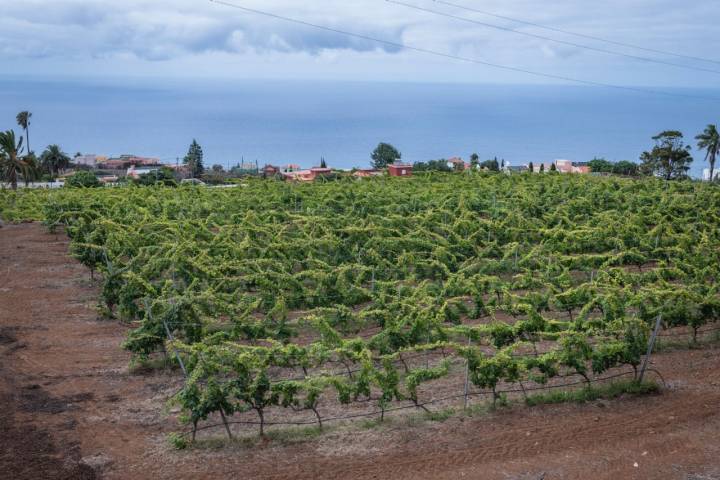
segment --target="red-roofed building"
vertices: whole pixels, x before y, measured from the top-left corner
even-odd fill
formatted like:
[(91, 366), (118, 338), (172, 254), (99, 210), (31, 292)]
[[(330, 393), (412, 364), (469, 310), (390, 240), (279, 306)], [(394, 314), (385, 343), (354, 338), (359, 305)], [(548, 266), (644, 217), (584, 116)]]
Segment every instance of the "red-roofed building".
[(412, 176), (413, 170), (413, 166), (410, 164), (393, 164), (388, 166), (388, 172), (390, 176), (402, 177), (405, 176)]
[(310, 170), (314, 177), (325, 176), (332, 174), (332, 169), (327, 167), (314, 167), (310, 169)]
[(262, 173), (263, 177), (267, 178), (268, 177), (272, 177), (280, 173), (280, 168), (270, 164), (266, 164), (262, 169)]
[(448, 167), (456, 171), (460, 171), (465, 170), (470, 168), (470, 164), (464, 162), (462, 158), (458, 157), (453, 157), (449, 159), (448, 158), (447, 163)]
[(153, 166), (160, 166), (160, 160), (156, 158), (146, 157), (141, 157), (134, 155), (121, 155), (120, 157), (112, 158), (97, 163), (98, 167), (102, 169), (125, 169), (132, 166), (140, 166), (144, 167)]

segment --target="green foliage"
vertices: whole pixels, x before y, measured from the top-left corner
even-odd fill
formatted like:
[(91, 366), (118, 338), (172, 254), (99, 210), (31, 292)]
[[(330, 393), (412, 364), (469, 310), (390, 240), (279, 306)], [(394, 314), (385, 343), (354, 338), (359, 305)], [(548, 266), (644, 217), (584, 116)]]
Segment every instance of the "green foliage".
[(448, 166), (447, 161), (443, 159), (437, 160), (431, 160), (427, 162), (415, 162), (413, 165), (413, 171), (418, 172), (452, 172), (452, 168)]
[(185, 421), (192, 425), (252, 410), (264, 428), (268, 409), (304, 410), (322, 425), (324, 400), (332, 398), (345, 405), (360, 400), (377, 406), (379, 418), (401, 398), (422, 409), (426, 393), (466, 367), (471, 383), (502, 403), (504, 389), (523, 391), (526, 383), (541, 385), (560, 375), (572, 374), (591, 379), (619, 368), (637, 368), (645, 351), (650, 327), (661, 313), (666, 327), (684, 326), (696, 331), (720, 317), (720, 296), (716, 285), (720, 270), (720, 190), (705, 183), (561, 175), (426, 175), (402, 181), (386, 177), (372, 182), (345, 181), (295, 185), (247, 178), (242, 189), (148, 188), (0, 192), (0, 215), (9, 220), (42, 219), (50, 229), (64, 229), (71, 238), (71, 252), (87, 267), (102, 274), (101, 294), (106, 310), (132, 326), (124, 345), (135, 357), (152, 365), (157, 353), (177, 348), (191, 377), (177, 398)]
[(30, 177), (33, 175), (33, 167), (26, 157), (22, 156), (23, 148), (23, 138), (16, 140), (14, 131), (10, 130), (5, 132), (0, 132), (0, 180), (10, 183), (12, 189), (16, 190), (19, 176)]
[(642, 163), (639, 168), (641, 172), (658, 176), (666, 180), (686, 178), (690, 165), (693, 161), (690, 151), (692, 147), (684, 145), (682, 132), (677, 131), (664, 131), (652, 138), (657, 143), (652, 150), (643, 152), (640, 159)]
[(162, 167), (158, 169), (147, 173), (141, 174), (138, 178), (133, 180), (133, 184), (144, 186), (153, 186), (157, 185), (173, 187), (177, 186), (177, 182), (174, 171), (168, 167)]
[(40, 163), (45, 171), (52, 176), (56, 176), (70, 166), (71, 159), (68, 155), (64, 153), (58, 145), (49, 145), (43, 152), (40, 157)]
[(479, 164), (480, 168), (483, 169), (491, 171), (496, 171), (496, 172), (500, 170), (500, 166), (498, 161), (497, 158), (493, 158), (495, 159), (487, 160)]
[(595, 158), (587, 163), (593, 173), (613, 173), (614, 164), (611, 162), (603, 158)]
[(183, 160), (183, 162), (188, 168), (192, 178), (199, 178), (205, 171), (203, 160), (204, 155), (201, 147), (194, 138), (186, 155)]
[(639, 175), (640, 172), (638, 164), (633, 162), (627, 161), (620, 161), (615, 163), (611, 172), (618, 175), (630, 176), (634, 177)]
[(168, 437), (168, 441), (172, 447), (178, 450), (182, 450), (186, 449), (189, 445), (186, 436), (173, 432)]
[(709, 164), (710, 168), (709, 177), (711, 181), (715, 181), (715, 165), (718, 154), (720, 154), (720, 133), (718, 130), (716, 125), (709, 124), (702, 133), (696, 136), (697, 144), (699, 150), (706, 150), (706, 160)]
[(381, 142), (371, 154), (372, 164), (373, 168), (379, 169), (383, 169), (401, 159), (402, 157), (401, 153), (391, 144)]
[(94, 173), (89, 171), (79, 171), (68, 177), (65, 181), (65, 186), (71, 188), (95, 188), (100, 187), (103, 185)]
[(617, 381), (607, 385), (603, 385), (598, 387), (587, 387), (576, 390), (552, 390), (545, 393), (534, 394), (527, 397), (525, 402), (529, 406), (535, 406), (548, 404), (569, 403), (584, 403), (597, 400), (601, 398), (606, 399), (613, 399), (625, 394), (640, 395), (644, 395), (656, 393), (660, 391), (660, 386), (655, 382), (645, 381), (641, 384), (635, 381)]

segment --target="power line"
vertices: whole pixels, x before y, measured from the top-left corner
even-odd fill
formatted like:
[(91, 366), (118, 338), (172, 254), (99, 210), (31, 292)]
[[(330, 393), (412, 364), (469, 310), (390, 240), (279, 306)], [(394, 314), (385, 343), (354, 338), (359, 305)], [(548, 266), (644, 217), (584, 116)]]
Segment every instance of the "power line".
[(621, 42), (587, 34), (579, 33), (515, 18), (501, 15), (442, 0), (431, 0), (437, 3), (495, 18), (506, 20), (555, 32), (593, 40), (605, 43), (664, 55), (717, 64), (720, 64), (720, 61), (697, 56), (676, 53), (663, 50), (645, 47), (629, 43)]
[(377, 43), (405, 50), (461, 61), (534, 76), (593, 86), (664, 96), (719, 101), (719, 97), (686, 94), (606, 83), (590, 80), (580, 79), (553, 74), (534, 71), (512, 66), (498, 64), (481, 60), (408, 45), (378, 38), (325, 26), (265, 11), (246, 7), (221, 0), (209, 0), (210, 2), (255, 14), (317, 29)]
[(715, 70), (706, 68), (687, 65), (653, 58), (634, 55), (573, 42), (561, 40), (546, 36), (522, 31), (507, 27), (487, 23), (469, 18), (451, 14), (395, 0), (384, 0), (388, 3), (431, 14), (452, 19), (470, 23), (484, 27), (546, 41), (614, 56), (618, 56), (649, 63), (653, 63), (685, 69), (700, 71), (717, 74), (720, 74), (720, 70)]

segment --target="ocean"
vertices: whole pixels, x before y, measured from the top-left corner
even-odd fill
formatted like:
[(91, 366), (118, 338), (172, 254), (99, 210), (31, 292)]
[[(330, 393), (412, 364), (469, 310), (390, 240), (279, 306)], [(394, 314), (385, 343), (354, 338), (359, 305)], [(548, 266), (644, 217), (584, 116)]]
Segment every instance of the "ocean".
[[(278, 164), (295, 163), (308, 167), (325, 158), (329, 166), (339, 168), (368, 167), (372, 149), (381, 141), (392, 143), (403, 153), (403, 159), (411, 162), (458, 156), (468, 159), (474, 151), (483, 159), (497, 157), (515, 165), (565, 159), (585, 162), (595, 157), (637, 161), (642, 151), (652, 147), (652, 136), (665, 129), (681, 130), (693, 147), (695, 160), (691, 173), (699, 177), (705, 165), (704, 155), (696, 150), (694, 138), (709, 123), (720, 123), (720, 111), (712, 100), (660, 96), (601, 88), (569, 86), (510, 86), (474, 84), (376, 83), (273, 81), (251, 81), (199, 83), (155, 80), (136, 80), (106, 82), (73, 80), (53, 81), (21, 80), (0, 77), (0, 130), (17, 129), (15, 114), (24, 109), (33, 113), (30, 135), (32, 149), (39, 153), (47, 144), (58, 143), (69, 155), (78, 152), (111, 156), (125, 154), (157, 157), (168, 164), (184, 156), (191, 141), (196, 138), (204, 150), (206, 167), (217, 163), (228, 167), (241, 161)], [(719, 91), (686, 91), (682, 93), (720, 97)]]

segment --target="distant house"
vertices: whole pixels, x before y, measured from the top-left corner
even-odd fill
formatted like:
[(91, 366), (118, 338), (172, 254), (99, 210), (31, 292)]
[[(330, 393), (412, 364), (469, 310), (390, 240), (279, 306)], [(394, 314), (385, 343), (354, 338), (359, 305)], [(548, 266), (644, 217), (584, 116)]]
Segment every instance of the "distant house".
[(315, 178), (313, 174), (310, 170), (297, 170), (293, 171), (283, 171), (281, 174), (284, 180), (288, 181), (309, 182), (313, 181)]
[(332, 173), (332, 169), (323, 167), (315, 167), (310, 169), (301, 170), (283, 171), (281, 174), (285, 180), (289, 181), (310, 182), (316, 180), (317, 178), (330, 176)]
[(545, 173), (550, 172), (554, 164), (556, 172), (568, 174), (590, 174), (590, 167), (586, 165), (574, 163), (571, 160), (559, 159), (549, 163), (542, 163), (534, 164), (533, 168), (533, 172), (539, 172), (541, 164)]
[(378, 176), (382, 176), (383, 172), (379, 170), (373, 169), (360, 169), (356, 171), (352, 174), (352, 175), (357, 178), (366, 178)]
[(524, 172), (529, 171), (529, 170), (528, 166), (522, 165), (524, 166), (516, 166), (506, 165), (503, 170), (504, 172), (509, 173), (520, 173)]
[(388, 172), (390, 176), (401, 177), (408, 176), (412, 176), (413, 170), (413, 166), (410, 164), (401, 164), (397, 163), (388, 166)]
[(273, 177), (278, 174), (280, 173), (280, 168), (270, 164), (266, 164), (261, 171), (262, 175), (266, 178)]
[(555, 164), (558, 171), (562, 173), (589, 174), (590, 172), (590, 167), (586, 164), (573, 162), (569, 160), (564, 160), (560, 159), (555, 161)]
[(332, 169), (327, 167), (314, 167), (310, 169), (310, 170), (314, 177), (314, 178), (328, 176), (332, 174)]
[(136, 168), (133, 164), (127, 171), (126, 175), (131, 178), (138, 179), (142, 175), (154, 172), (160, 169), (160, 167), (156, 167)]
[(158, 158), (146, 157), (142, 157), (134, 155), (120, 155), (122, 156), (108, 159), (97, 163), (98, 168), (107, 169), (114, 169), (116, 170), (129, 168), (131, 166), (139, 166), (143, 167), (156, 166), (160, 166), (160, 161)]
[(282, 172), (286, 173), (300, 171), (301, 169), (300, 165), (296, 164), (288, 164), (282, 167)]
[(447, 162), (447, 166), (455, 171), (462, 171), (469, 170), (473, 167), (470, 163), (466, 162), (460, 157), (451, 157)]
[(470, 164), (465, 162), (459, 157), (453, 157), (447, 160), (447, 166), (452, 169), (457, 171), (458, 170), (462, 171), (470, 168)]
[(553, 164), (554, 163), (534, 163), (533, 161), (533, 168), (531, 171), (535, 173), (539, 173), (541, 170), (541, 165), (544, 172), (548, 172), (550, 171)]
[(170, 168), (178, 174), (182, 176), (190, 175), (190, 169), (188, 165), (184, 164), (166, 164), (161, 166), (165, 167)]
[(130, 165), (123, 160), (117, 159), (109, 159), (95, 166), (100, 169), (115, 170), (120, 170), (128, 168)]
[(94, 155), (96, 154), (87, 154), (83, 155), (79, 155), (73, 158), (72, 162), (77, 165), (82, 165), (86, 166), (93, 167), (104, 162), (108, 160), (108, 158), (104, 156)]

